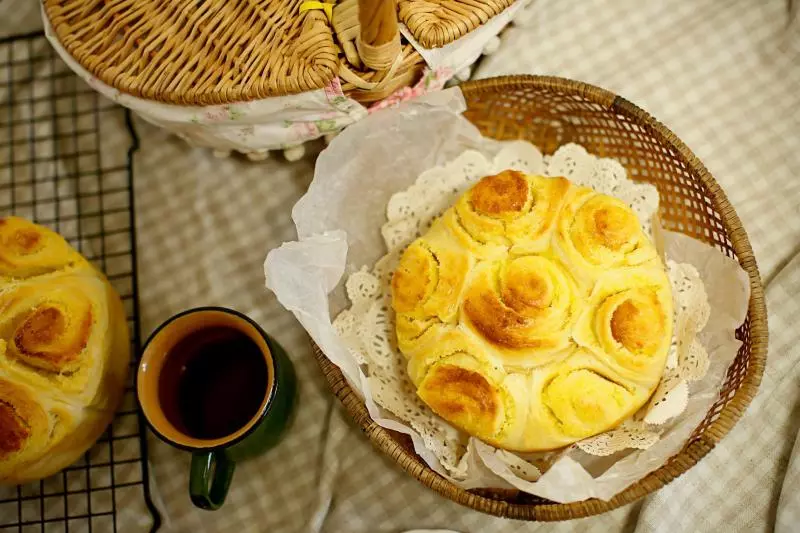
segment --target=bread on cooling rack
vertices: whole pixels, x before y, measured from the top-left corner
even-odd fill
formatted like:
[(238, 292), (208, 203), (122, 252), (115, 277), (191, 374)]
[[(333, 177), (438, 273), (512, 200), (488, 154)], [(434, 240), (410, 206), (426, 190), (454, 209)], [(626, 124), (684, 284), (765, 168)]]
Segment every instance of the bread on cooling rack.
[(672, 294), (662, 259), (632, 210), (619, 200), (573, 184), (566, 179), (524, 175), (513, 170), (481, 179), (404, 251), (392, 280), (392, 305), (395, 312), (398, 347), (409, 360), (408, 371), (421, 399), (439, 416), (470, 434), (500, 448), (517, 451), (552, 450), (613, 428), (638, 410), (650, 398), (662, 375), (672, 336)]
[(112, 419), (124, 391), (130, 357), (129, 331), (122, 301), (105, 277), (55, 232), (20, 218), (0, 218), (0, 484), (17, 484), (47, 477), (76, 461), (100, 436)]

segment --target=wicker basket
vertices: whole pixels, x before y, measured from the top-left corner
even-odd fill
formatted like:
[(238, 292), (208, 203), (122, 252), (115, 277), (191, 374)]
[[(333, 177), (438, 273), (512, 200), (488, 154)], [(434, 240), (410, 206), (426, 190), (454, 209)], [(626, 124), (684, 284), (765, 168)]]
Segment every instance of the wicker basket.
[(750, 277), (751, 297), (747, 318), (736, 332), (743, 344), (727, 373), (720, 397), (680, 452), (665, 464), (609, 501), (591, 500), (567, 504), (558, 504), (517, 491), (463, 490), (434, 472), (414, 453), (409, 437), (385, 429), (372, 421), (363, 402), (347, 383), (338, 368), (314, 344), (314, 352), (333, 391), (359, 426), (378, 449), (387, 454), (420, 482), (455, 502), (493, 515), (524, 520), (551, 521), (571, 519), (602, 513), (634, 501), (658, 489), (688, 470), (710, 451), (734, 425), (756, 393), (764, 368), (767, 350), (767, 318), (762, 287), (754, 255), (740, 220), (719, 186), (700, 161), (673, 133), (635, 105), (605, 90), (582, 83), (558, 78), (525, 76), (498, 78), (462, 84), (468, 107), (465, 116), (486, 135), (498, 139), (524, 139), (535, 144), (547, 155), (566, 142), (578, 142), (594, 154), (619, 159), (633, 179), (654, 184), (660, 192), (660, 216), (666, 229), (677, 231), (713, 245), (738, 261)]
[[(146, 121), (179, 136), (192, 146), (209, 148), (220, 158), (239, 151), (255, 162), (267, 158), (271, 151), (281, 150), (290, 162), (299, 159), (305, 153), (304, 143), (323, 137), (327, 140), (367, 115), (367, 107), (389, 98), (391, 102), (441, 88), (449, 78), (466, 79), (479, 56), (497, 49), (500, 33), (530, 0), (42, 0), (47, 38), (69, 67), (101, 94), (130, 109)], [(449, 45), (447, 49), (434, 53), (416, 43), (429, 47)]]
[(369, 0), (266, 0), (244, 1), (215, 0), (43, 0), (46, 15), (64, 48), (81, 66), (108, 85), (128, 94), (150, 100), (182, 105), (220, 105), (288, 95), (323, 88), (337, 75), (342, 79), (344, 92), (356, 101), (368, 103), (385, 98), (399, 88), (414, 84), (423, 72), (424, 60), (398, 32), (398, 22), (403, 22), (418, 42), (429, 48), (448, 44), (472, 31), (512, 4), (514, 0), (399, 0)]

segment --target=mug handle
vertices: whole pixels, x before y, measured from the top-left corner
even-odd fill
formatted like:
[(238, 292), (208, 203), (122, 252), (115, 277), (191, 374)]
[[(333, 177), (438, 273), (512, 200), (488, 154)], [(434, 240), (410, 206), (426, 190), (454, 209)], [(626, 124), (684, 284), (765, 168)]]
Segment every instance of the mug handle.
[[(228, 492), (235, 469), (235, 464), (227, 455), (224, 450), (213, 450), (211, 451), (193, 453), (191, 465), (189, 489), (192, 502), (197, 507), (208, 510), (218, 510), (224, 502)], [(213, 480), (210, 479), (213, 469)]]

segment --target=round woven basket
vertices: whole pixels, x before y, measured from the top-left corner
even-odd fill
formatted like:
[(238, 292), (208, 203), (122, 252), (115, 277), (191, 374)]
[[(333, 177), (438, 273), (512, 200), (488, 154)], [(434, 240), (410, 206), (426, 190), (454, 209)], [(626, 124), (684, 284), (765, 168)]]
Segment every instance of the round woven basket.
[(719, 185), (695, 155), (668, 129), (645, 112), (619, 96), (588, 84), (552, 77), (516, 76), (469, 82), (461, 86), (468, 106), (465, 116), (480, 129), (483, 135), (502, 140), (522, 139), (535, 143), (546, 155), (567, 142), (579, 143), (596, 155), (618, 159), (633, 179), (654, 184), (660, 192), (660, 218), (665, 229), (683, 233), (712, 245), (737, 260), (749, 276), (751, 295), (747, 317), (737, 331), (737, 336), (743, 343), (728, 371), (720, 396), (680, 452), (665, 464), (608, 501), (590, 500), (560, 505), (519, 491), (494, 490), (464, 490), (436, 474), (415, 454), (409, 437), (383, 428), (372, 421), (363, 402), (346, 381), (337, 367), (314, 345), (315, 355), (334, 393), (374, 445), (422, 483), (455, 502), (489, 514), (523, 520), (552, 521), (578, 518), (605, 512), (634, 501), (662, 487), (691, 468), (729, 432), (757, 392), (764, 368), (767, 350), (767, 318), (762, 286), (751, 245), (738, 217)]

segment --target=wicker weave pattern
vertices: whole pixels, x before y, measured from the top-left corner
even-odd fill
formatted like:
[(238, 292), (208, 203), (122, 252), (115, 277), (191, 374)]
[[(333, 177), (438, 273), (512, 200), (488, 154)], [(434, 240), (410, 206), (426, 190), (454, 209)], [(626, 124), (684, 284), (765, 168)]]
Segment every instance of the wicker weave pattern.
[(473, 30), (514, 3), (514, 0), (401, 0), (399, 4), (399, 13), (400, 19), (409, 29), (416, 40), (426, 48), (434, 48), (441, 47), (452, 42)]
[(557, 78), (528, 76), (498, 78), (466, 83), (462, 87), (469, 107), (465, 114), (485, 135), (499, 139), (524, 139), (536, 144), (546, 153), (552, 153), (560, 144), (578, 142), (595, 154), (618, 159), (634, 179), (654, 184), (660, 192), (662, 224), (668, 229), (681, 232), (713, 245), (737, 260), (750, 277), (751, 297), (747, 318), (736, 333), (743, 344), (728, 372), (720, 397), (680, 452), (667, 463), (607, 502), (595, 500), (566, 504), (557, 504), (515, 491), (466, 491), (445, 480), (430, 469), (413, 451), (410, 438), (381, 428), (371, 420), (363, 402), (347, 383), (338, 369), (314, 345), (314, 352), (333, 391), (359, 426), (376, 446), (422, 483), (456, 502), (490, 514), (517, 519), (551, 521), (583, 517), (604, 512), (637, 500), (667, 484), (697, 463), (734, 425), (757, 392), (766, 361), (767, 339), (766, 311), (762, 286), (752, 249), (738, 217), (723, 192), (703, 165), (673, 133), (633, 104), (607, 91), (581, 83)]
[(302, 92), (323, 87), (336, 75), (338, 68), (338, 51), (323, 11), (311, 11), (299, 16), (299, 7), (303, 0), (252, 0), (245, 2), (198, 0), (44, 0), (45, 11), (60, 41), (71, 55), (91, 73), (107, 84), (132, 95), (170, 103), (201, 105), (226, 103)]

